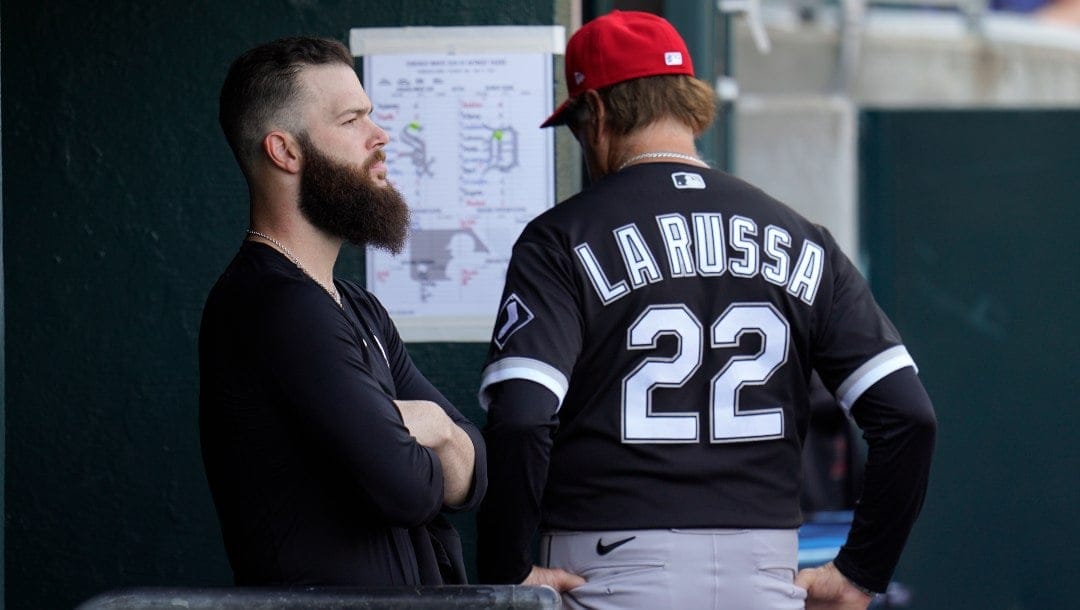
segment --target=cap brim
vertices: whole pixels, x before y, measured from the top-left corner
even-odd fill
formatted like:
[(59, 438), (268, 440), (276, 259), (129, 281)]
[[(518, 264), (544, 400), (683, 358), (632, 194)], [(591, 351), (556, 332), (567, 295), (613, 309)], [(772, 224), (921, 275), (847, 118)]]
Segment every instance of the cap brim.
[(574, 98), (568, 98), (556, 109), (554, 113), (545, 120), (540, 126), (542, 128), (566, 124), (567, 112)]

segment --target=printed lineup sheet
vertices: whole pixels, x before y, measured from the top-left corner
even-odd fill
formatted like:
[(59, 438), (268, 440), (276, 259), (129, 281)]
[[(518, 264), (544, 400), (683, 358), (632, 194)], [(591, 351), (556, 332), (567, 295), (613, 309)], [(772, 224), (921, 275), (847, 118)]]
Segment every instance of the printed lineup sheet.
[(374, 106), (373, 119), (390, 135), (386, 149), (389, 180), (401, 191), (411, 210), (410, 237), (402, 253), (396, 256), (369, 247), (366, 257), (367, 287), (386, 306), (406, 341), (488, 341), (499, 302), (512, 246), (527, 222), (554, 204), (553, 130), (538, 127), (553, 110), (552, 56), (544, 53), (480, 54), (421, 54), (364, 56), (363, 65), (364, 86)]

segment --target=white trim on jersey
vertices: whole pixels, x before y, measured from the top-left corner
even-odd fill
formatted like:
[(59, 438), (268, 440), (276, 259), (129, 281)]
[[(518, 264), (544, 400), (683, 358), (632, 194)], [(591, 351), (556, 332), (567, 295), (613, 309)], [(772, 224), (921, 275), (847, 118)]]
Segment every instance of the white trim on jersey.
[(838, 388), (836, 394), (841, 407), (847, 412), (863, 393), (877, 382), (886, 376), (910, 365), (918, 373), (918, 368), (904, 346), (899, 345), (888, 349), (867, 361), (848, 377)]
[(557, 398), (559, 408), (568, 390), (568, 380), (560, 371), (548, 364), (534, 359), (521, 357), (507, 357), (494, 362), (485, 368), (482, 374), (481, 386), (479, 392), (479, 400), (481, 408), (486, 412), (489, 408), (491, 400), (488, 395), (487, 388), (501, 382), (513, 379), (520, 379), (532, 381), (541, 385), (552, 392)]

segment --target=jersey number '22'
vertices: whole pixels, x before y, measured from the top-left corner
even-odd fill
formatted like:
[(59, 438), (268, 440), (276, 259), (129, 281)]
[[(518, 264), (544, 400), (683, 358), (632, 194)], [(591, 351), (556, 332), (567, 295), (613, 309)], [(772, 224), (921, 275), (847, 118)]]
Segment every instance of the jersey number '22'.
[[(684, 305), (650, 305), (628, 329), (628, 350), (655, 349), (660, 336), (674, 335), (680, 347), (673, 358), (647, 357), (623, 380), (622, 415), (624, 443), (689, 443), (699, 441), (699, 416), (697, 412), (667, 412), (660, 414), (653, 412), (653, 388), (680, 388), (701, 368), (704, 341), (702, 324)], [(731, 305), (713, 324), (709, 333), (709, 348), (737, 347), (743, 333), (755, 332), (761, 335), (761, 349), (756, 355), (732, 357), (722, 370), (712, 378), (710, 391), (711, 443), (746, 442), (782, 438), (784, 433), (783, 408), (755, 408), (752, 412), (740, 413), (738, 406), (739, 393), (744, 386), (764, 384), (787, 361), (789, 330), (787, 320), (769, 303), (740, 303)]]

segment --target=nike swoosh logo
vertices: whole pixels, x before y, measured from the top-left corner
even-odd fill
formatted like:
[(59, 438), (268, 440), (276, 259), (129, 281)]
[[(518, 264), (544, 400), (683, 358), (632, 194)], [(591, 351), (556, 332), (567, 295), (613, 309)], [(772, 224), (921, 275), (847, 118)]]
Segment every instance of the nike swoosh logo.
[(603, 544), (602, 538), (597, 540), (596, 553), (602, 556), (607, 554), (636, 538), (636, 536), (633, 536), (617, 541), (607, 545)]

